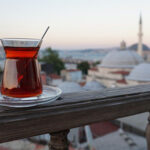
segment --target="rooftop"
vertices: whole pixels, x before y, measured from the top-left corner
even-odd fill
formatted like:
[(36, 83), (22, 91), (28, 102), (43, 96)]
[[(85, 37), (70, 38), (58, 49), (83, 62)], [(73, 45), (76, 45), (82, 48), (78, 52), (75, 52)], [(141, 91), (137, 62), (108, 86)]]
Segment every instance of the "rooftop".
[(55, 74), (51, 74), (48, 76), (52, 79), (61, 79), (61, 77), (59, 75)]
[(122, 70), (118, 71), (111, 72), (112, 74), (116, 74), (127, 75), (129, 74), (129, 71), (125, 71)]
[(150, 64), (146, 63), (142, 63), (142, 64), (137, 65), (130, 73), (126, 78), (128, 80), (140, 81), (145, 82), (150, 82)]
[(82, 88), (78, 83), (69, 81), (65, 81), (61, 83), (57, 86), (64, 92), (62, 93), (69, 93), (76, 92), (80, 92), (84, 90)]
[(88, 70), (94, 71), (98, 71), (98, 68), (94, 67), (92, 68), (91, 68)]
[[(102, 137), (102, 138), (100, 137), (95, 140), (94, 141), (93, 145), (95, 145), (95, 149), (98, 150), (102, 149), (103, 150), (146, 150), (146, 143), (145, 138), (132, 134), (128, 133), (126, 133), (129, 140), (129, 142), (127, 141), (127, 137), (126, 139), (122, 136), (119, 135), (121, 134), (117, 131), (113, 132)], [(134, 145), (131, 144), (134, 143)]]
[(126, 80), (124, 79), (120, 79), (122, 80), (117, 80), (117, 83), (123, 84), (127, 84)]
[(100, 90), (104, 89), (105, 88), (104, 85), (96, 81), (90, 81), (86, 82), (86, 83), (83, 88), (84, 89), (89, 91)]
[(114, 50), (116, 51), (112, 51), (107, 54), (103, 59), (101, 64), (98, 66), (102, 67), (115, 68), (132, 68), (137, 65), (143, 62), (144, 62), (144, 61), (141, 56), (139, 56), (136, 52), (128, 50)]

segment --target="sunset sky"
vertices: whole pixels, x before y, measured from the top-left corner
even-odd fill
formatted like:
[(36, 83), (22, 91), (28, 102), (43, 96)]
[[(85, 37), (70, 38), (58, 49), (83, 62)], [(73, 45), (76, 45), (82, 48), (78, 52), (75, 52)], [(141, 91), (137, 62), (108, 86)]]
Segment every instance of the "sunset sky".
[(0, 29), (0, 38), (6, 37), (13, 38), (11, 37), (28, 38), (40, 38), (47, 26), (52, 26), (45, 37), (42, 47), (50, 46), (55, 49), (73, 49), (96, 48), (102, 48), (118, 46), (121, 40), (125, 40), (128, 46), (129, 45), (137, 42), (138, 25), (139, 17), (140, 12), (142, 12), (143, 22), (143, 30), (144, 34), (143, 39), (144, 43), (150, 46), (150, 0), (85, 0), (0, 0), (0, 14), (1, 18)]

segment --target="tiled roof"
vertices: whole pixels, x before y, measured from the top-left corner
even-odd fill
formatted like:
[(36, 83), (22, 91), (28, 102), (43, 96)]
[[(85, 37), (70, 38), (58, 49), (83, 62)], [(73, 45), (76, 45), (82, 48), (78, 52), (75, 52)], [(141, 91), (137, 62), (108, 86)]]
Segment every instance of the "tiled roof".
[(90, 125), (92, 132), (94, 138), (102, 136), (106, 134), (108, 134), (114, 131), (118, 130), (118, 126), (117, 126), (112, 123), (108, 121), (107, 122), (103, 122), (95, 123)]
[(134, 134), (126, 133), (129, 138), (133, 140), (132, 141), (137, 145), (132, 145), (125, 140), (123, 136), (120, 136), (120, 133), (117, 131), (113, 132), (109, 134), (106, 134), (105, 136), (97, 138), (94, 140), (93, 145), (95, 149), (96, 150), (101, 150), (99, 149), (106, 150), (146, 150), (146, 142), (145, 138), (138, 136)]
[(87, 82), (79, 82), (80, 86), (83, 87), (86, 83)]
[(117, 83), (123, 84), (127, 84), (126, 80), (124, 79), (120, 79), (122, 80), (117, 80)]
[(75, 82), (72, 82), (66, 81), (61, 83), (57, 86), (62, 90), (63, 93), (70, 93), (75, 92), (79, 92), (83, 91), (83, 90), (79, 84)]
[(51, 74), (48, 76), (52, 79), (61, 79), (61, 77), (59, 75), (55, 74)]
[(113, 74), (117, 74), (128, 75), (129, 73), (129, 71), (125, 71), (122, 70), (118, 71), (110, 72)]
[(98, 68), (92, 67), (94, 68), (90, 68), (89, 70), (94, 71), (98, 71)]
[(86, 90), (92, 91), (97, 90), (103, 90), (105, 88), (104, 85), (96, 81), (88, 81), (83, 88)]

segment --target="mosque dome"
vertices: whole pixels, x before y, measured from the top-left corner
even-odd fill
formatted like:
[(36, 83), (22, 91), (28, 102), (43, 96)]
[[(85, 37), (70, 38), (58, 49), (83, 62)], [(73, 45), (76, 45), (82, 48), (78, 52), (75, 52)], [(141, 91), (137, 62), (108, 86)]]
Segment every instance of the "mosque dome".
[(105, 88), (104, 85), (103, 85), (100, 83), (96, 81), (90, 81), (88, 82), (87, 82), (83, 88), (84, 89), (90, 91), (101, 90)]
[(112, 51), (107, 54), (103, 59), (101, 65), (100, 63), (100, 67), (116, 68), (132, 68), (136, 65), (140, 64), (140, 63), (144, 62), (143, 58), (136, 53), (136, 52), (129, 50), (115, 50), (117, 51)]
[(150, 82), (150, 64), (146, 63), (141, 63), (143, 64), (140, 64), (134, 68), (126, 78), (127, 80), (142, 81), (146, 82)]
[(62, 90), (63, 93), (67, 93), (78, 92), (83, 90), (79, 84), (75, 82), (72, 82), (67, 81), (63, 82), (57, 86)]
[[(138, 43), (136, 43), (132, 45), (129, 47), (129, 49), (134, 50), (136, 51), (138, 48)], [(142, 44), (142, 49), (145, 51), (149, 51), (150, 49), (146, 44)]]

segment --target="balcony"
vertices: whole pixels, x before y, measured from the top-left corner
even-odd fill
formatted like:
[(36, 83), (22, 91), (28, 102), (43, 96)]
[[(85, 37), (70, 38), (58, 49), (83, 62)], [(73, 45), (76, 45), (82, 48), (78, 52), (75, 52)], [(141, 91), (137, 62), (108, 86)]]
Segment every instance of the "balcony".
[[(69, 131), (69, 129), (89, 124), (98, 122), (111, 120), (119, 118), (144, 112), (149, 112), (150, 108), (150, 85), (140, 85), (138, 86), (122, 88), (106, 89), (100, 92), (99, 91), (89, 92), (74, 93), (68, 94), (64, 94), (56, 101), (48, 105), (44, 106), (20, 109), (8, 108), (1, 107), (0, 112), (0, 143), (6, 142), (19, 139), (27, 138), (29, 137), (47, 133), (51, 134), (51, 140), (49, 146), (51, 150), (64, 150), (68, 149), (67, 135)], [(150, 150), (150, 124), (147, 125), (146, 134), (148, 150)]]

